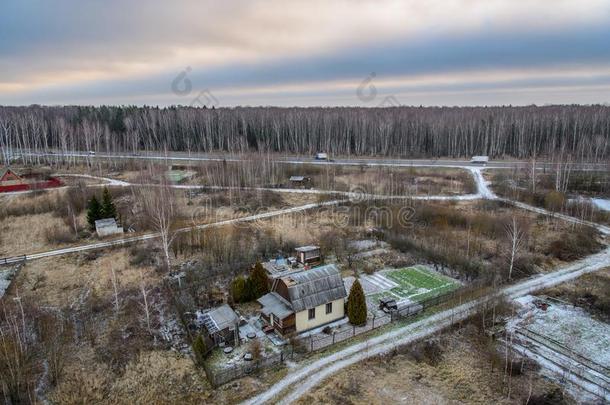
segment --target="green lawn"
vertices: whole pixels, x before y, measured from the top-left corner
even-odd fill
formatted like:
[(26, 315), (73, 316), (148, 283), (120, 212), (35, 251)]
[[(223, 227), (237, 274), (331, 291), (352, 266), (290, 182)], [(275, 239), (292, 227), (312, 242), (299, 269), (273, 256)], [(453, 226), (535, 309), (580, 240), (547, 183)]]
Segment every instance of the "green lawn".
[(384, 273), (385, 277), (395, 282), (400, 285), (385, 292), (377, 293), (370, 296), (375, 300), (388, 295), (393, 296), (397, 299), (407, 298), (413, 301), (419, 302), (459, 288), (460, 284), (451, 278), (432, 272), (422, 267), (417, 266), (395, 270)]

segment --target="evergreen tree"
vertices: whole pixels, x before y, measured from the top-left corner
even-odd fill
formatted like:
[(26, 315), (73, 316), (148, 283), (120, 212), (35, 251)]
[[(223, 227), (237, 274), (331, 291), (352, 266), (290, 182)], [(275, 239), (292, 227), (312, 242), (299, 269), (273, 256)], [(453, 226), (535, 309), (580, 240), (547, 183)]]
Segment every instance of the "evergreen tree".
[(117, 214), (116, 208), (112, 199), (112, 197), (108, 189), (104, 187), (102, 198), (101, 211), (102, 218), (116, 218)]
[(254, 267), (250, 276), (250, 278), (252, 285), (253, 299), (259, 298), (269, 292), (269, 282), (266, 270), (264, 268), (260, 262), (257, 262)]
[(232, 281), (231, 286), (231, 295), (234, 302), (239, 303), (248, 301), (248, 300), (247, 281), (243, 276), (238, 276)]
[(363, 325), (366, 323), (367, 315), (367, 309), (365, 296), (362, 288), (360, 283), (358, 279), (356, 279), (353, 284), (351, 288), (349, 293), (347, 306), (348, 317), (351, 324), (356, 325)]
[(99, 202), (95, 195), (89, 200), (87, 211), (87, 221), (91, 229), (95, 231), (95, 221), (102, 218), (102, 207)]
[(205, 342), (201, 334), (200, 335), (199, 333), (193, 342), (192, 346), (195, 357), (198, 364), (202, 364), (205, 358), (205, 356), (207, 351), (207, 347)]

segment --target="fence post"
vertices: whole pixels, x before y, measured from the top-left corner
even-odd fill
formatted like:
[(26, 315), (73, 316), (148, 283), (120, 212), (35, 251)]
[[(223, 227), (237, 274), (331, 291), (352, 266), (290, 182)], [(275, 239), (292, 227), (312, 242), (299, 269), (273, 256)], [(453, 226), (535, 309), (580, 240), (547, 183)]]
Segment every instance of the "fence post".
[(335, 331), (333, 331), (332, 336), (332, 344), (335, 344)]
[(311, 347), (310, 351), (313, 351), (313, 335), (310, 335), (310, 349)]

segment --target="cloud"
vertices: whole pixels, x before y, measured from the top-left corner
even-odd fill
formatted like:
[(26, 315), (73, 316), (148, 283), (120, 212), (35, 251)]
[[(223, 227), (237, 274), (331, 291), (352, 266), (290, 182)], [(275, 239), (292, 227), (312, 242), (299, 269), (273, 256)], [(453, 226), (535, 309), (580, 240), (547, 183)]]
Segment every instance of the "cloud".
[(329, 91), (318, 94), (319, 105), (337, 97), (345, 83), (357, 83), (373, 71), (380, 79), (434, 76), (437, 83), (445, 77), (472, 72), (470, 77), (461, 78), (464, 87), (473, 84), (481, 72), (510, 72), (537, 69), (579, 71), (582, 76), (571, 79), (576, 86), (581, 79), (593, 76), (592, 71), (610, 65), (610, 2), (594, 0), (586, 2), (540, 0), (525, 7), (523, 2), (496, 0), (479, 1), (439, 0), (425, 2), (344, 0), (299, 2), (261, 1), (185, 1), (178, 4), (154, 0), (144, 3), (133, 0), (80, 1), (4, 0), (0, 19), (0, 103), (128, 103), (132, 100), (157, 100), (161, 105), (182, 101), (170, 92), (170, 83), (187, 65), (192, 68), (189, 78), (197, 89), (208, 88), (240, 105), (239, 97), (257, 104), (273, 103), (273, 92), (290, 87), (303, 89), (292, 93), (296, 100), (316, 100), (307, 86), (322, 83)]

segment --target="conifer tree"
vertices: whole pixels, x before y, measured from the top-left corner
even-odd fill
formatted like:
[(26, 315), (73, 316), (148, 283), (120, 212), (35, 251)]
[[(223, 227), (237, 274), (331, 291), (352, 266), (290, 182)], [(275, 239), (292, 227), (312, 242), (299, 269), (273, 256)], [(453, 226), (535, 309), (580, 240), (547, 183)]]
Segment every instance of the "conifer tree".
[(195, 339), (192, 346), (194, 354), (198, 363), (199, 364), (203, 364), (207, 350), (207, 347), (205, 342), (201, 334), (199, 334)]
[(239, 303), (248, 301), (247, 280), (242, 276), (238, 276), (232, 281), (231, 286), (231, 295), (234, 302)]
[(104, 188), (102, 197), (101, 212), (103, 218), (116, 218), (117, 214), (116, 208), (112, 199), (112, 197), (108, 189), (105, 186)]
[(351, 288), (349, 293), (347, 306), (348, 318), (351, 324), (356, 325), (363, 325), (366, 323), (367, 315), (367, 309), (365, 296), (362, 288), (360, 283), (358, 279), (356, 279), (353, 284)]
[(95, 221), (102, 218), (102, 207), (99, 202), (95, 195), (89, 200), (87, 211), (87, 221), (91, 229), (94, 230), (95, 228)]
[(254, 267), (250, 276), (252, 287), (253, 299), (259, 298), (269, 292), (269, 282), (267, 274), (264, 268), (260, 262), (257, 262)]

